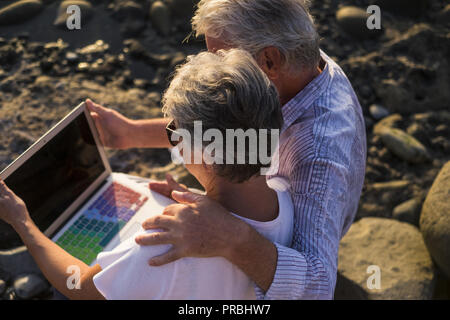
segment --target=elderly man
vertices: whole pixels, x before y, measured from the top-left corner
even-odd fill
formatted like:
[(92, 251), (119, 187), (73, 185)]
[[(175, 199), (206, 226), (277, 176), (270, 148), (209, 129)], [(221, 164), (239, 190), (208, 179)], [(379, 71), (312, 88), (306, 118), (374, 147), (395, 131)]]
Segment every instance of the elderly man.
[[(245, 223), (228, 215), (224, 208), (203, 196), (188, 192), (169, 177), (167, 182), (149, 184), (152, 189), (168, 195), (174, 190), (185, 191), (172, 193), (173, 198), (184, 205), (169, 210), (162, 216), (147, 221), (143, 226), (148, 229), (161, 229), (163, 231), (136, 238), (140, 245), (172, 244), (172, 249), (164, 255), (150, 259), (150, 265), (161, 265), (186, 256), (201, 257), (222, 256), (237, 266), (254, 281), (257, 297), (261, 299), (332, 299), (336, 282), (339, 241), (349, 228), (355, 216), (363, 183), (366, 155), (366, 140), (364, 123), (360, 105), (349, 81), (338, 65), (319, 49), (319, 38), (304, 0), (200, 0), (193, 21), (193, 28), (197, 35), (205, 35), (208, 51), (238, 47), (251, 53), (261, 68), (277, 88), (282, 105), (283, 125), (280, 138), (278, 171), (275, 175), (267, 177), (269, 185), (273, 177), (283, 178), (294, 202), (294, 235), (290, 247), (271, 242)], [(114, 111), (87, 101), (105, 145), (115, 148), (150, 147), (171, 147), (164, 130), (168, 120), (159, 119), (132, 121)]]

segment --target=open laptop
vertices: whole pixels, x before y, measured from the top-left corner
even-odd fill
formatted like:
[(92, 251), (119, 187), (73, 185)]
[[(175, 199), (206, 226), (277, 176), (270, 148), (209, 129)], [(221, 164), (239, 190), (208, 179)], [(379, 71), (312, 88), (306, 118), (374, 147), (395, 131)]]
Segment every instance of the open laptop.
[(1, 173), (0, 177), (26, 204), (34, 223), (51, 239), (68, 252), (89, 265), (95, 264), (98, 253), (106, 250), (110, 250), (139, 230), (142, 222), (153, 215), (161, 214), (164, 208), (173, 201), (148, 189), (145, 184), (137, 183), (135, 178), (131, 176), (112, 172), (93, 121), (83, 102), (35, 143)]

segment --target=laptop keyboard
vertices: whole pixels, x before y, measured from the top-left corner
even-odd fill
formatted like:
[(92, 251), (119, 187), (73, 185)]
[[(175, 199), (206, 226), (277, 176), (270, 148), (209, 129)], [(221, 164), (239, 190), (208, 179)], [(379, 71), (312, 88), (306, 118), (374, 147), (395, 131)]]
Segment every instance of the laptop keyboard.
[(56, 241), (57, 244), (69, 253), (89, 265), (95, 260), (97, 256), (119, 232), (134, 215), (146, 202), (148, 198), (114, 181), (82, 214)]

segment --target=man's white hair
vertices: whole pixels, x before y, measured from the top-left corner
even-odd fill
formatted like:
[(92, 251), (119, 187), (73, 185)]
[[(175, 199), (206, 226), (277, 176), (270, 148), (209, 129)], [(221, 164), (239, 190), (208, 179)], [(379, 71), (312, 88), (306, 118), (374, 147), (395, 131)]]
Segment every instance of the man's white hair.
[(284, 57), (288, 68), (314, 68), (320, 60), (319, 39), (312, 17), (308, 11), (309, 1), (305, 0), (200, 0), (192, 22), (192, 26), (196, 36), (206, 35), (210, 37), (220, 39), (229, 45), (243, 49), (255, 56), (264, 48), (272, 46), (278, 48)]

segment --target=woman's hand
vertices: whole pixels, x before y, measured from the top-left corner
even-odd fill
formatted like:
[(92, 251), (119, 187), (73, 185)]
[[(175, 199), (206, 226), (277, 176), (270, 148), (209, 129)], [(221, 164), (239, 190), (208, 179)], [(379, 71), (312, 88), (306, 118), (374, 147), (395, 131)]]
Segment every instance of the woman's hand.
[(127, 149), (133, 147), (132, 141), (129, 139), (133, 137), (133, 128), (132, 121), (113, 109), (106, 108), (87, 99), (86, 102), (87, 107), (94, 121), (102, 143), (104, 146), (116, 149)]
[(13, 191), (10, 190), (2, 180), (0, 180), (0, 219), (13, 226), (14, 227), (19, 224), (23, 224), (30, 219), (28, 211), (26, 206), (22, 199), (15, 195)]

